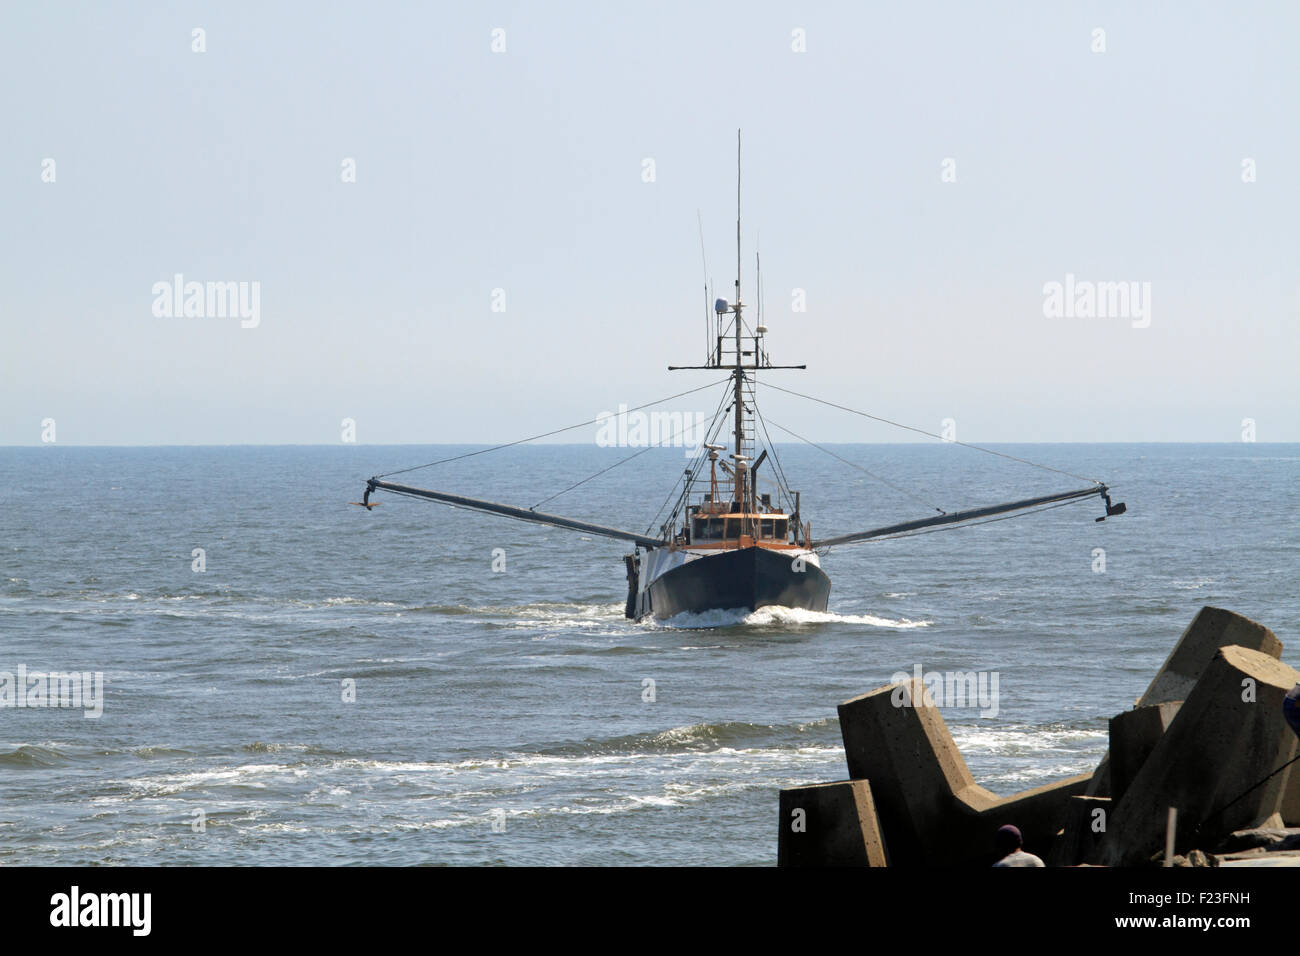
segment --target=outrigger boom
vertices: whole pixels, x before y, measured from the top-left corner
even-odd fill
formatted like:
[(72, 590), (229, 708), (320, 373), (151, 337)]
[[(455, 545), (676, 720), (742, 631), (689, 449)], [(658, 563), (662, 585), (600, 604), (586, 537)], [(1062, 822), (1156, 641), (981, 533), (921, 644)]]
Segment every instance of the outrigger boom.
[(875, 539), (912, 532), (931, 527), (953, 524), (1037, 507), (1062, 502), (1098, 495), (1104, 499), (1106, 506), (1106, 516), (1122, 514), (1127, 510), (1123, 502), (1115, 505), (1111, 504), (1107, 485), (1101, 484), (1093, 487), (959, 512), (887, 526), (867, 531), (852, 533), (813, 541), (811, 547), (823, 548)]
[[(420, 488), (370, 478), (361, 505), (371, 510), (379, 504), (370, 502), (371, 493), (379, 489), (436, 501), (472, 510), (633, 542), (643, 548), (657, 548), (671, 544), (668, 540), (565, 517), (476, 498)], [(1093, 487), (956, 512), (813, 541), (807, 545), (815, 550), (915, 532), (928, 528), (960, 523), (1098, 495), (1105, 501), (1106, 515), (1095, 520), (1126, 513), (1126, 503), (1111, 504), (1108, 485), (1100, 484)]]
[(375, 506), (369, 499), (372, 492), (378, 489), (438, 501), (455, 506), (483, 512), (497, 514), (522, 520), (551, 525), (611, 538), (632, 541), (641, 547), (652, 548), (663, 546), (666, 542), (662, 539), (569, 518), (474, 498), (382, 481), (376, 477), (367, 481), (367, 488), (361, 504), (369, 509)]

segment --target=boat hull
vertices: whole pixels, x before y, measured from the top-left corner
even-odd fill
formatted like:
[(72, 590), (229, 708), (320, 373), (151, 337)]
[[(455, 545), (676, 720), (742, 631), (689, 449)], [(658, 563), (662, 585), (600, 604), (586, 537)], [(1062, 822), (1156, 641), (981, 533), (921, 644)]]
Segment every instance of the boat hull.
[(823, 570), (810, 561), (795, 561), (788, 552), (757, 547), (723, 550), (686, 563), (665, 572), (648, 586), (648, 601), (643, 601), (639, 617), (670, 618), (678, 614), (737, 609), (752, 611), (765, 606), (780, 606), (825, 612), (832, 583)]

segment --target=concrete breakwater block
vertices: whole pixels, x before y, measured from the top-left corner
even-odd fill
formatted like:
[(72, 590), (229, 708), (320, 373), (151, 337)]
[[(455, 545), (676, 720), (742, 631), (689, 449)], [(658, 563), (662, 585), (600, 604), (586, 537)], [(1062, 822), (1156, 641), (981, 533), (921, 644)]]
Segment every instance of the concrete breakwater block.
[(1109, 721), (1111, 799), (1116, 802), (1120, 800), (1181, 707), (1182, 701), (1167, 701), (1159, 704), (1140, 707), (1121, 713)]
[(780, 792), (780, 834), (778, 842), (778, 867), (811, 866), (858, 866), (881, 867), (888, 865), (885, 843), (880, 828), (869, 783), (865, 780), (851, 780), (787, 789)]
[(1022, 830), (1025, 851), (1044, 856), (1064, 822), (1067, 800), (1085, 791), (1091, 774), (1073, 777), (1002, 799), (977, 785), (922, 681), (915, 679), (877, 689), (841, 704), (838, 709), (850, 778), (868, 779), (892, 866), (942, 866), (992, 863), (997, 858), (992, 845), (999, 826), (1010, 823)]
[[(1220, 647), (1232, 645), (1246, 647), (1280, 659), (1283, 644), (1268, 628), (1234, 612), (1205, 605), (1181, 635), (1148, 689), (1135, 703), (1135, 709), (1183, 700)], [(1095, 772), (1087, 795), (1117, 797), (1112, 779), (1111, 756), (1108, 751)], [(1296, 810), (1300, 811), (1300, 796)]]
[[(1234, 645), (1217, 649), (1171, 722), (1113, 809), (1099, 852), (1089, 861), (1113, 865), (1143, 865), (1163, 849), (1168, 807), (1179, 810), (1175, 849), (1182, 854), (1193, 847), (1209, 848), (1232, 831), (1250, 827), (1280, 810), (1285, 774), (1279, 774), (1227, 807), (1235, 798), (1294, 756), (1298, 740), (1281, 718), (1281, 699), (1300, 678), (1300, 674), (1269, 653), (1280, 646), (1268, 631), (1249, 621), (1254, 638), (1267, 631), (1266, 652)], [(1159, 676), (1143, 699), (1184, 689), (1183, 677), (1160, 687)], [(1177, 661), (1177, 648), (1162, 673), (1183, 674), (1170, 666)]]
[(1092, 776), (1086, 795), (1100, 797), (1109, 797), (1112, 788), (1111, 777), (1110, 755), (1108, 750), (1103, 756)]
[(1135, 707), (1145, 707), (1167, 702), (1184, 700), (1221, 647), (1236, 646), (1253, 650), (1281, 660), (1282, 643), (1270, 629), (1243, 616), (1224, 609), (1204, 606), (1186, 629), (1146, 691), (1135, 703)]
[(1095, 854), (1099, 847), (1105, 832), (1107, 818), (1111, 810), (1112, 802), (1110, 798), (1084, 795), (1072, 797), (1067, 801), (1062, 831), (1053, 843), (1049, 856), (1044, 858), (1048, 866), (1073, 866)]

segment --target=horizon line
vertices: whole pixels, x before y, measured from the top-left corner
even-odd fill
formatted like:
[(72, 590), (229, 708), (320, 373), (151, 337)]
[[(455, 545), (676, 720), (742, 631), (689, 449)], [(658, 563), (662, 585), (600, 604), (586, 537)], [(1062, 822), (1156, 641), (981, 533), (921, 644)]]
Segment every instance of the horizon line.
[[(489, 448), (497, 446), (514, 447), (608, 447), (615, 450), (652, 447), (635, 445), (601, 446), (593, 442), (524, 442), (511, 443), (491, 442), (429, 442), (355, 443), (340, 442), (168, 443), (145, 443), (129, 444), (60, 442), (0, 445), (0, 450), (61, 447), (74, 448), (288, 448), (480, 447)], [(1046, 446), (1093, 445), (1300, 445), (1300, 441), (1262, 441), (1150, 440), (1104, 441), (986, 441), (979, 442), (984, 445), (1041, 445)], [(931, 441), (863, 442), (819, 440), (818, 445), (858, 445), (882, 447), (947, 445), (970, 446), (975, 443), (964, 440), (960, 442), (937, 439)], [(790, 441), (771, 443), (775, 446), (802, 447), (805, 442)], [(659, 450), (680, 452), (684, 446), (664, 445)]]

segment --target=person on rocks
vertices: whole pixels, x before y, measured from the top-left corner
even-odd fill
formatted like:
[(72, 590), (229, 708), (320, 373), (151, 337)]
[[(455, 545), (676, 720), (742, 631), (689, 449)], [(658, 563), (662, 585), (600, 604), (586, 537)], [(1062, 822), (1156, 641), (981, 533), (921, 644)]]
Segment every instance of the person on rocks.
[(1008, 824), (999, 828), (995, 836), (995, 845), (1000, 857), (993, 867), (1045, 867), (1044, 863), (1038, 856), (1025, 852), (1022, 848), (1023, 840), (1021, 832), (1016, 826)]

